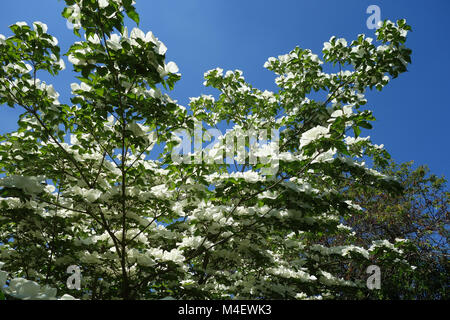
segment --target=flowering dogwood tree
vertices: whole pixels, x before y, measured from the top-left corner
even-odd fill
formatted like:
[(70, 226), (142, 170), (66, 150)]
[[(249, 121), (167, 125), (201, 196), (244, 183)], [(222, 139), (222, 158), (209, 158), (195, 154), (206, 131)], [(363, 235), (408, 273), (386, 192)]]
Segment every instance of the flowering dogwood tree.
[[(363, 209), (343, 196), (338, 187), (345, 178), (357, 184), (382, 188), (388, 192), (399, 190), (397, 181), (370, 168), (362, 160), (371, 160), (378, 165), (386, 163), (389, 156), (383, 148), (360, 136), (361, 128), (371, 129), (372, 113), (360, 106), (367, 104), (363, 94), (368, 88), (381, 90), (390, 80), (405, 71), (411, 52), (404, 44), (409, 27), (404, 20), (384, 22), (376, 32), (379, 46), (363, 34), (350, 43), (334, 37), (324, 44), (322, 57), (299, 47), (277, 58), (269, 58), (264, 66), (277, 75), (278, 92), (261, 91), (248, 84), (239, 70), (226, 72), (218, 68), (205, 73), (205, 85), (218, 89), (218, 99), (204, 95), (190, 100), (190, 112), (163, 92), (172, 89), (180, 77), (176, 63), (165, 61), (166, 46), (151, 33), (124, 27), (125, 14), (139, 24), (139, 17), (131, 0), (67, 0), (63, 15), (74, 27), (74, 31), (82, 40), (73, 44), (66, 54), (81, 82), (71, 84), (71, 104), (61, 103), (54, 87), (38, 78), (38, 73), (47, 72), (55, 77), (65, 67), (56, 38), (50, 35), (44, 23), (35, 22), (32, 26), (19, 22), (11, 26), (12, 37), (0, 36), (0, 103), (22, 110), (18, 131), (1, 136), (0, 155), (0, 242), (0, 286), (4, 297), (36, 299), (74, 298), (91, 299), (200, 299), (261, 298), (306, 299), (337, 298), (344, 292), (357, 294), (367, 290), (365, 279), (336, 277), (336, 271), (352, 262), (352, 267), (363, 271), (370, 265), (389, 265), (407, 271), (412, 269), (401, 257), (409, 242), (398, 239), (393, 243), (379, 238), (370, 247), (319, 245), (316, 240), (325, 235), (347, 235), (350, 242), (355, 233), (343, 223), (342, 215), (357, 214)], [(181, 141), (175, 133), (183, 130), (193, 135), (199, 120), (212, 128), (227, 120), (233, 128), (208, 150), (197, 149), (179, 161), (173, 156)], [(267, 143), (253, 143), (244, 137), (245, 150), (254, 149), (257, 161), (250, 161), (244, 151), (233, 154), (231, 161), (222, 161), (231, 147), (222, 142), (229, 136), (239, 139), (243, 132), (279, 132)], [(68, 266), (81, 267), (81, 290), (69, 290), (66, 285)], [(339, 67), (335, 73), (324, 73), (323, 62)], [(325, 92), (323, 101), (312, 99), (310, 93)]]

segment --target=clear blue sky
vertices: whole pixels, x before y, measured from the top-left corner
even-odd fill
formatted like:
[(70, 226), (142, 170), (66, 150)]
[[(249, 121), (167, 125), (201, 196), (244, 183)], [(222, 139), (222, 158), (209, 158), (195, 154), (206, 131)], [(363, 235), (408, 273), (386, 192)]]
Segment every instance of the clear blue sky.
[[(450, 131), (449, 127), (450, 113), (448, 98), (450, 87), (450, 57), (449, 26), (450, 0), (415, 1), (411, 0), (382, 1), (366, 0), (323, 0), (319, 1), (285, 0), (270, 1), (254, 0), (137, 0), (137, 8), (141, 18), (140, 28), (146, 31), (152, 30), (168, 47), (167, 60), (175, 60), (183, 77), (170, 95), (181, 104), (187, 106), (189, 97), (215, 93), (203, 87), (203, 72), (216, 67), (243, 70), (245, 78), (254, 86), (263, 89), (275, 90), (273, 74), (262, 67), (268, 57), (286, 53), (298, 45), (319, 54), (325, 42), (333, 35), (344, 37), (350, 42), (360, 33), (373, 36), (375, 32), (366, 27), (367, 7), (373, 3), (381, 8), (381, 19), (397, 20), (404, 17), (414, 30), (408, 36), (407, 44), (413, 51), (409, 72), (392, 81), (383, 91), (368, 94), (369, 105), (377, 119), (370, 134), (375, 143), (384, 145), (396, 161), (401, 162), (412, 160), (417, 164), (428, 164), (434, 173), (450, 178)], [(77, 39), (67, 27), (60, 14), (65, 2), (61, 0), (22, 0), (8, 1), (2, 0), (0, 6), (0, 34), (11, 35), (8, 26), (18, 21), (42, 21), (48, 25), (50, 33), (59, 39), (63, 52)], [(61, 94), (60, 102), (69, 103), (70, 82), (78, 81), (73, 76), (70, 63), (64, 58), (68, 67), (56, 81), (49, 79)], [(0, 105), (0, 133), (14, 130), (19, 112)], [(135, 25), (128, 21), (130, 28)]]

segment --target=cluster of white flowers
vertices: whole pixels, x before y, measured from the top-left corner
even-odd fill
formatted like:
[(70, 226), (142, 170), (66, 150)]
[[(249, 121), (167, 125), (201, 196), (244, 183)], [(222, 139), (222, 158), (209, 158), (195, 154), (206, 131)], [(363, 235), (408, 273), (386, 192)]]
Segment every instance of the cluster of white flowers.
[(12, 188), (17, 188), (22, 190), (26, 193), (31, 195), (40, 193), (44, 191), (44, 184), (43, 186), (44, 177), (40, 176), (41, 177), (34, 177), (14, 175), (11, 175), (0, 179), (0, 186)]
[[(135, 47), (141, 47), (139, 41), (146, 43), (153, 43), (153, 50), (156, 54), (165, 55), (167, 48), (151, 31), (145, 33), (140, 29), (136, 27), (131, 30), (130, 34), (128, 34), (128, 29), (125, 27), (121, 35), (115, 34), (111, 34), (109, 38), (106, 41), (106, 46), (111, 50), (117, 51), (122, 50), (123, 43), (126, 42)], [(88, 46), (86, 47), (76, 49), (73, 53), (69, 54), (68, 58), (71, 63), (78, 66), (82, 66), (89, 63), (93, 65), (96, 61), (89, 59), (84, 59), (79, 56), (88, 54), (92, 52), (91, 48)], [(155, 66), (161, 77), (162, 78), (170, 74), (178, 74), (179, 69), (175, 62), (171, 61), (164, 65), (160, 65), (153, 59), (152, 62)], [(86, 38), (87, 42), (93, 44), (100, 44), (101, 40), (97, 33)], [(78, 46), (83, 43), (77, 42)], [(74, 56), (76, 52), (77, 56)]]
[(147, 34), (146, 34), (141, 30), (136, 27), (132, 29), (132, 30), (129, 37), (127, 36), (128, 32), (126, 28), (125, 29), (125, 30), (122, 34), (122, 38), (123, 40), (128, 42), (134, 46), (139, 46), (139, 43), (135, 40), (139, 39), (146, 43), (152, 42), (155, 46), (155, 52), (159, 54), (159, 55), (163, 55), (167, 52), (167, 47), (157, 38), (154, 35), (151, 31), (147, 32)]
[(347, 43), (346, 39), (342, 38), (336, 39), (335, 35), (334, 37), (333, 35), (329, 40), (329, 41), (324, 43), (323, 47), (323, 51), (329, 51), (335, 47), (347, 47)]
[(89, 202), (94, 202), (98, 199), (99, 199), (102, 194), (101, 190), (89, 189), (80, 188), (79, 186), (75, 186), (70, 189), (70, 192), (75, 195), (78, 195), (85, 199)]
[(136, 122), (132, 122), (127, 124), (127, 130), (128, 130), (132, 131), (135, 136), (144, 136), (149, 131), (149, 127), (143, 125)]
[(205, 72), (204, 75), (205, 78), (209, 76), (213, 73), (217, 73), (218, 78), (223, 76), (223, 69), (221, 68), (214, 68), (216, 69), (212, 69)]
[(334, 276), (328, 272), (321, 270), (320, 273), (321, 276), (319, 280), (323, 284), (331, 286), (335, 285), (344, 286), (349, 286), (354, 287), (358, 285), (355, 282), (339, 278), (338, 278)]
[(213, 103), (215, 102), (215, 98), (211, 95), (205, 95), (203, 94), (199, 97), (189, 97), (190, 103), (195, 103), (200, 100), (207, 101), (211, 103)]
[(356, 246), (352, 245), (340, 246), (330, 247), (326, 247), (322, 245), (318, 244), (316, 244), (311, 246), (310, 247), (311, 250), (319, 252), (323, 255), (329, 255), (336, 254), (344, 257), (349, 255), (350, 252), (355, 252), (360, 254), (366, 258), (367, 259), (369, 259), (370, 253), (369, 251), (361, 247)]
[(177, 65), (172, 61), (171, 61), (163, 66), (158, 66), (158, 71), (160, 75), (161, 78), (163, 78), (168, 75), (172, 73), (173, 74), (177, 74), (179, 70)]
[(308, 273), (303, 270), (294, 270), (284, 266), (279, 266), (275, 268), (271, 268), (267, 271), (271, 274), (279, 276), (286, 278), (291, 278), (298, 279), (305, 282), (309, 282), (317, 280), (317, 278), (313, 275), (308, 274)]
[(0, 45), (6, 45), (6, 37), (2, 34), (0, 34)]
[(249, 183), (253, 183), (262, 182), (266, 180), (266, 178), (255, 171), (246, 171), (244, 172), (238, 172), (224, 173), (220, 174), (216, 172), (209, 175), (205, 177), (208, 182), (213, 183), (220, 183), (220, 182), (231, 178), (236, 179), (242, 179), (247, 182)]
[(360, 211), (362, 211), (362, 207), (356, 204), (355, 204), (350, 200), (345, 200), (345, 202), (350, 208)]
[(367, 141), (369, 141), (370, 137), (371, 136), (363, 137), (359, 137), (355, 138), (350, 136), (347, 136), (344, 140), (347, 145), (352, 145), (356, 144), (360, 142)]
[(159, 260), (169, 262), (173, 262), (177, 264), (181, 264), (184, 262), (185, 258), (182, 253), (183, 252), (178, 249), (173, 249), (169, 251), (166, 251), (162, 249), (157, 248), (153, 248), (148, 250), (149, 254), (154, 257), (155, 261)]
[(212, 245), (212, 243), (201, 236), (189, 236), (191, 237), (186, 237), (180, 242), (176, 245), (180, 248), (185, 248), (198, 249), (202, 244), (204, 247), (208, 247)]
[[(403, 250), (400, 249), (390, 242), (388, 240), (384, 239), (385, 240), (379, 240), (373, 241), (373, 242), (372, 246), (367, 250), (369, 251), (373, 251), (377, 249), (375, 248), (381, 248), (383, 247), (401, 254), (403, 253)], [(401, 239), (397, 239), (400, 240), (396, 242), (402, 242), (405, 240)]]
[[(45, 81), (41, 81), (39, 78), (33, 79), (16, 79), (11, 80), (7, 79), (3, 82), (4, 86), (0, 85), (0, 92), (9, 88), (9, 93), (16, 97), (18, 96), (18, 93), (25, 93), (35, 88), (36, 89), (44, 92), (50, 100), (52, 100), (54, 105), (59, 105), (59, 94), (52, 85), (47, 85)], [(12, 69), (21, 73), (27, 73), (32, 70), (30, 65), (26, 64), (24, 69), (21, 65), (14, 64), (9, 64), (2, 68), (9, 73)], [(57, 64), (60, 65), (59, 61)]]
[(261, 181), (265, 181), (265, 177), (260, 176), (257, 172), (253, 171), (246, 171), (244, 172), (233, 172), (228, 176), (231, 178), (240, 179), (244, 179), (246, 182), (251, 183), (256, 183)]
[(32, 71), (33, 69), (31, 65), (27, 63), (24, 63), (24, 67), (20, 65), (11, 63), (8, 63), (8, 64), (2, 67), (3, 71), (6, 73), (8, 73), (12, 71), (15, 71), (19, 73), (28, 73)]
[(329, 130), (330, 129), (319, 125), (315, 127), (308, 130), (303, 133), (302, 134), (300, 140), (300, 148), (304, 147), (312, 142), (321, 138), (326, 138), (330, 137)]
[[(83, 66), (87, 64), (88, 63), (95, 63), (95, 61), (93, 60), (87, 60), (80, 57), (76, 57), (74, 53), (72, 53), (68, 55), (68, 58), (69, 62), (76, 66)], [(82, 55), (86, 55), (86, 54), (91, 52), (91, 49), (88, 47), (85, 48), (76, 50), (75, 53)], [(81, 44), (81, 42), (78, 42), (74, 44)]]
[(14, 278), (10, 280), (8, 285), (5, 287), (8, 277), (8, 272), (1, 270), (5, 263), (0, 262), (0, 291), (2, 291), (6, 294), (18, 299), (25, 300), (75, 300), (75, 298), (67, 294), (65, 294), (58, 299), (56, 296), (57, 292), (57, 289), (46, 286), (42, 287), (37, 283), (33, 281), (22, 278)]
[(68, 8), (68, 9), (70, 16), (68, 17), (68, 21), (72, 24), (75, 29), (80, 29), (81, 27), (81, 10), (80, 6), (76, 3), (69, 7)]
[(342, 110), (339, 109), (334, 111), (330, 116), (332, 118), (342, 117), (343, 116), (348, 117), (352, 115), (353, 114), (352, 105), (345, 105)]
[[(73, 83), (69, 86), (71, 86), (72, 93), (75, 93), (75, 91), (80, 90), (87, 92), (90, 92), (92, 89), (93, 88), (84, 82), (79, 83), (81, 84)], [(73, 63), (74, 61), (69, 58), (69, 60)]]

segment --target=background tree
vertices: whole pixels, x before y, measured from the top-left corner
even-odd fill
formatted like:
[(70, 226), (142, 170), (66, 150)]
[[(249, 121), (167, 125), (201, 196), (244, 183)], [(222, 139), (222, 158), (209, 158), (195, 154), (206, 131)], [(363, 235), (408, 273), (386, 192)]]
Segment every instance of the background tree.
[[(403, 257), (417, 269), (413, 274), (401, 274), (396, 268), (382, 269), (382, 283), (381, 290), (372, 292), (371, 297), (389, 299), (448, 299), (448, 275), (449, 268), (448, 259), (449, 195), (445, 178), (430, 174), (428, 167), (422, 165), (413, 170), (413, 162), (403, 163), (399, 165), (391, 161), (389, 166), (380, 169), (383, 173), (397, 178), (405, 191), (400, 194), (392, 194), (373, 188), (362, 188), (351, 182), (344, 184), (343, 189), (354, 202), (365, 209), (360, 214), (345, 216), (345, 222), (355, 233), (355, 245), (364, 246), (377, 239), (387, 239), (393, 242), (396, 238), (409, 239), (415, 248)], [(343, 238), (338, 240), (345, 242)]]

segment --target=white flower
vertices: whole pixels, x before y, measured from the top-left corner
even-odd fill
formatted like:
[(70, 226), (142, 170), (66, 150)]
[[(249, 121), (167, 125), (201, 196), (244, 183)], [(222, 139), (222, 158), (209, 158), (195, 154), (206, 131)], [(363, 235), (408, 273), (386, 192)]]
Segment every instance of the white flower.
[(162, 78), (166, 76), (170, 73), (176, 73), (179, 71), (178, 67), (175, 63), (171, 61), (166, 66), (165, 64), (164, 68), (161, 66), (158, 67), (158, 71), (161, 77)]
[(152, 194), (157, 198), (165, 198), (169, 196), (170, 196), (169, 190), (165, 184), (160, 184), (162, 185), (153, 186), (150, 190), (151, 194)]
[(21, 73), (30, 73), (28, 72), (32, 71), (32, 66), (26, 63), (25, 62), (25, 67), (22, 67), (16, 64), (8, 63), (7, 65), (3, 67), (3, 69), (5, 72), (9, 72), (9, 69), (13, 69), (16, 70)]
[[(177, 243), (177, 246), (182, 247), (193, 248), (197, 248), (204, 242), (204, 238), (201, 236), (190, 236), (192, 237), (183, 238), (182, 242)], [(209, 241), (205, 241), (205, 245)]]
[(65, 63), (63, 59), (60, 59), (58, 63), (59, 66), (61, 70), (65, 70), (66, 66), (65, 67)]
[(308, 298), (306, 297), (308, 296), (304, 293), (298, 293), (295, 295), (295, 299), (299, 299), (300, 300)]
[(75, 83), (71, 83), (70, 87), (71, 86), (72, 93), (77, 90), (80, 90), (80, 88), (79, 84)]
[(356, 204), (355, 204), (350, 200), (345, 200), (347, 201), (343, 201), (348, 205), (349, 208), (353, 208), (353, 209), (361, 211), (363, 210), (362, 207)]
[(171, 61), (172, 62), (169, 62), (166, 66), (166, 70), (171, 73), (177, 73), (179, 71), (178, 67), (175, 63)]
[(99, 7), (103, 9), (104, 8), (108, 6), (109, 5), (109, 1), (107, 0), (99, 0), (98, 3), (99, 3)]
[(139, 28), (135, 27), (136, 28), (133, 28), (130, 34), (130, 38), (135, 39), (140, 39), (145, 42), (147, 42), (145, 33), (141, 30)]
[(20, 26), (18, 27), (28, 26), (26, 22), (16, 22), (15, 25)]
[(264, 64), (264, 68), (267, 68), (273, 64), (276, 60), (276, 58), (274, 57), (269, 57), (267, 61)]
[(0, 34), (0, 45), (5, 45), (6, 43), (5, 39), (6, 41), (6, 39), (4, 35), (2, 34)]
[(35, 21), (37, 22), (33, 22), (33, 27), (35, 32), (36, 31), (37, 33), (38, 27), (38, 26), (42, 28), (43, 33), (47, 33), (48, 28), (46, 24), (39, 21)]
[(331, 48), (331, 44), (329, 42), (325, 42), (323, 48), (323, 50), (330, 50)]
[(206, 78), (208, 76), (213, 72), (217, 72), (217, 76), (222, 77), (223, 75), (223, 69), (221, 68), (215, 68), (217, 69), (212, 69), (207, 71), (207, 72), (204, 73), (204, 77)]
[(81, 61), (73, 55), (72, 54), (68, 56), (68, 58), (69, 62), (70, 62), (74, 65), (79, 65)]
[(347, 105), (343, 107), (343, 109), (344, 115), (348, 116), (352, 114), (353, 113), (352, 109), (352, 105)]
[(164, 55), (166, 53), (167, 49), (168, 48), (164, 45), (165, 44), (159, 41), (156, 47), (156, 52), (160, 55)]
[(147, 91), (149, 95), (153, 98), (158, 99), (162, 99), (163, 95), (161, 91), (157, 88), (156, 89), (156, 90), (152, 88), (149, 88), (151, 89)]
[(81, 87), (80, 85), (81, 90), (89, 92), (90, 90), (91, 92), (92, 87), (83, 82), (81, 82)]
[[(136, 39), (140, 39), (145, 42), (147, 43), (151, 42), (156, 45), (155, 46), (154, 51), (160, 55), (164, 55), (166, 53), (167, 49), (167, 48), (159, 39), (155, 37), (153, 33), (150, 31), (146, 34), (141, 30), (137, 28), (133, 28), (133, 29), (130, 34), (130, 37), (132, 40), (133, 45), (137, 45)], [(124, 38), (127, 38), (128, 31), (125, 29), (123, 35)]]
[(255, 183), (259, 181), (260, 179), (260, 177), (258, 173), (253, 171), (246, 171), (245, 173), (244, 171), (243, 177), (245, 180), (246, 181), (250, 183)]
[(6, 293), (20, 299), (32, 299), (38, 296), (40, 290), (40, 286), (36, 282), (28, 280), (21, 278), (15, 278), (10, 281), (9, 287), (5, 289)]
[(38, 194), (44, 190), (44, 186), (40, 182), (43, 180), (42, 177), (31, 177), (25, 176), (11, 175), (0, 180), (0, 186), (9, 187), (13, 187), (21, 189), (25, 192), (29, 194)]
[[(99, 36), (96, 34), (92, 35), (90, 35), (86, 40), (91, 43), (96, 44), (100, 44), (101, 41), (100, 40)], [(85, 37), (86, 39), (86, 34)]]
[(84, 195), (85, 195), (86, 200), (89, 202), (93, 202), (95, 201), (101, 196), (102, 192), (98, 190), (90, 189), (91, 190), (87, 190)]
[(293, 58), (288, 54), (284, 54), (286, 55), (280, 55), (278, 56), (278, 60), (283, 63), (287, 63)]
[(81, 85), (80, 85), (76, 83), (72, 83), (71, 85), (72, 93), (77, 90), (82, 90), (88, 92), (92, 89), (92, 87), (83, 82), (81, 82)]
[(371, 138), (369, 136), (364, 138), (360, 137), (355, 138), (353, 137), (348, 136), (343, 140), (345, 141), (347, 145), (352, 145), (359, 142), (364, 141), (366, 141)]
[(134, 122), (127, 124), (127, 129), (131, 131), (132, 131), (135, 136), (143, 136), (148, 131), (148, 127), (147, 127), (135, 122)]
[(263, 181), (265, 179), (256, 172), (252, 171), (247, 171), (245, 172), (234, 172), (229, 175), (230, 178), (241, 179), (243, 179), (247, 182), (251, 183), (255, 183), (259, 181)]
[(58, 44), (58, 39), (57, 38), (53, 36), (51, 41), (50, 42), (53, 46), (57, 46)]
[(71, 15), (68, 19), (69, 22), (72, 23), (74, 28), (76, 29), (80, 29), (81, 27), (80, 19), (81, 17), (81, 8), (77, 5), (79, 4), (75, 4), (69, 7), (68, 8), (68, 9), (71, 14)]
[(311, 56), (310, 54), (311, 60), (312, 61), (318, 64), (323, 64), (323, 63), (318, 57), (318, 55), (314, 54), (312, 54)]
[(343, 115), (343, 111), (341, 110), (335, 110), (331, 115), (332, 119), (333, 118), (341, 117)]
[(343, 110), (335, 110), (331, 115), (332, 118), (335, 118), (340, 117), (344, 115), (346, 116), (350, 116), (352, 113), (352, 107), (351, 105), (347, 105), (343, 107)]
[(45, 187), (45, 191), (49, 193), (53, 193), (56, 189), (54, 185), (48, 185), (46, 186)]
[(339, 38), (336, 42), (337, 44), (341, 44), (343, 47), (347, 47), (347, 41), (343, 38)]
[(48, 96), (54, 100), (57, 100), (59, 96), (59, 93), (54, 89), (53, 85), (50, 85), (46, 87), (47, 92)]
[(225, 74), (225, 78), (230, 77), (235, 74), (234, 73), (234, 72), (230, 70), (228, 70)]
[(74, 55), (70, 54), (68, 57), (69, 62), (70, 62), (74, 65), (86, 65), (86, 61), (75, 57)]
[(328, 131), (329, 133), (329, 129), (325, 127), (319, 125), (303, 133), (300, 140), (301, 147), (308, 145), (310, 143), (315, 140), (323, 137), (327, 137), (329, 136)]
[(112, 34), (108, 40), (105, 42), (107, 42), (107, 46), (111, 49), (115, 50), (119, 50), (122, 48), (121, 44), (121, 40), (118, 34)]
[(183, 262), (185, 258), (180, 250), (176, 249), (172, 249), (170, 252), (166, 251), (164, 253), (162, 259), (166, 261), (172, 261), (179, 264)]

